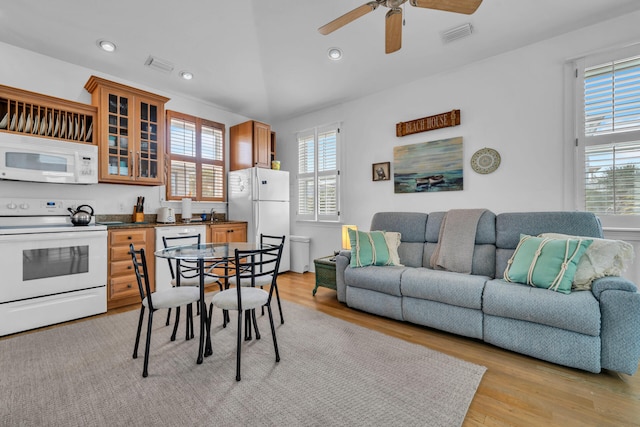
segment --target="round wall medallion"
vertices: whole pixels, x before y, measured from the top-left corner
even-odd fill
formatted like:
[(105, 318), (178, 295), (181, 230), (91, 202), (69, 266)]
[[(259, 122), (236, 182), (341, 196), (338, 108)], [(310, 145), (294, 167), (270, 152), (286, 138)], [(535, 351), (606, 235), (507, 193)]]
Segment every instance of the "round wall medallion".
[(482, 148), (474, 153), (471, 159), (471, 165), (474, 171), (481, 174), (486, 174), (494, 172), (498, 168), (500, 164), (501, 160), (500, 154), (495, 150), (490, 148)]

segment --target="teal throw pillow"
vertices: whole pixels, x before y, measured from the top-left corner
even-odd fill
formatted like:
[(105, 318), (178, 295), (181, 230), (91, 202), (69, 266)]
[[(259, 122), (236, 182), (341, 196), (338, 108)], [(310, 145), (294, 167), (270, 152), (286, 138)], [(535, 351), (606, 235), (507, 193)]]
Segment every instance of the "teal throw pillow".
[(390, 255), (384, 231), (376, 231), (366, 232), (350, 229), (348, 230), (351, 246), (351, 267), (362, 267), (372, 265), (376, 265), (381, 266), (390, 264)]
[(525, 235), (521, 235), (519, 243), (504, 272), (504, 280), (548, 289), (566, 294), (570, 293), (578, 262), (593, 240), (579, 238), (569, 239), (544, 238)]

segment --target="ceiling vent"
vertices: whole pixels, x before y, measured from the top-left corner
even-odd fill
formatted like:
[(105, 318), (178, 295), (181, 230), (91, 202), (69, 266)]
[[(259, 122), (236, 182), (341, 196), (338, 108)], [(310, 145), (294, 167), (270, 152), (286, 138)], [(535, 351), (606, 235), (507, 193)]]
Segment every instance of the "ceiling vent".
[(470, 23), (468, 23), (463, 25), (453, 28), (444, 31), (440, 33), (443, 44), (447, 44), (460, 39), (470, 36), (472, 33), (473, 29)]
[(151, 56), (145, 61), (145, 65), (152, 69), (168, 74), (172, 72), (174, 68), (174, 65), (168, 61)]

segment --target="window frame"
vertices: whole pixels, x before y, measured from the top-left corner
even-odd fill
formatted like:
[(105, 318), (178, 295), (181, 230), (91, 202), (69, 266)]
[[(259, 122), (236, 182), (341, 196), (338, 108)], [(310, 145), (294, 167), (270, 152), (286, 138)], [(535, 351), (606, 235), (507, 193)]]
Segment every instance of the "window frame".
[[(612, 49), (588, 55), (570, 61), (570, 69), (573, 79), (573, 134), (572, 143), (574, 147), (573, 156), (573, 180), (574, 208), (578, 210), (586, 210), (586, 176), (585, 165), (587, 148), (591, 147), (640, 142), (640, 130), (613, 132), (587, 136), (585, 130), (585, 70), (588, 68), (633, 57), (640, 56), (640, 43), (622, 48)], [(632, 224), (637, 222), (640, 216), (636, 214), (609, 214), (595, 213), (602, 221), (604, 226), (615, 227), (628, 227)]]
[[(338, 223), (341, 219), (341, 151), (342, 142), (341, 139), (342, 132), (340, 123), (333, 123), (326, 125), (318, 126), (296, 133), (297, 150), (296, 189), (297, 200), (296, 213), (296, 221), (306, 222), (327, 223)], [(319, 156), (320, 147), (319, 136), (335, 130), (335, 161), (336, 169), (329, 169), (320, 171), (318, 166), (321, 160)], [(324, 178), (330, 178), (335, 177), (335, 203), (336, 209), (334, 214), (321, 214), (319, 201), (320, 197), (320, 181)], [(300, 141), (304, 138), (312, 138), (313, 150), (313, 170), (310, 172), (300, 172), (300, 160), (301, 156), (300, 145)], [(313, 188), (313, 213), (300, 214), (300, 186), (302, 180), (311, 181)]]
[[(226, 127), (224, 124), (171, 110), (166, 110), (166, 123), (165, 172), (166, 200), (177, 201), (189, 196), (193, 201), (214, 202), (226, 202), (226, 167), (225, 163), (226, 135)], [(173, 119), (191, 123), (195, 126), (196, 140), (196, 153), (195, 157), (171, 153), (171, 123)], [(195, 163), (196, 167), (196, 194), (180, 195), (174, 195), (171, 186), (171, 166), (173, 160), (177, 161)], [(202, 194), (202, 173), (203, 165), (210, 165), (221, 168), (221, 197), (204, 197)], [(209, 127), (217, 130), (221, 132), (221, 160), (206, 159), (202, 157), (202, 127)]]

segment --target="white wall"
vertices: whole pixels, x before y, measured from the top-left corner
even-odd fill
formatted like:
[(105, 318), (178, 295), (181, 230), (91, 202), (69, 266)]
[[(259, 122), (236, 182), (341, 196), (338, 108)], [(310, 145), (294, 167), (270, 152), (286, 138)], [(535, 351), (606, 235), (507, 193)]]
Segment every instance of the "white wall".
[[(565, 66), (568, 59), (609, 47), (640, 41), (640, 13), (636, 13), (532, 45), (461, 68), (396, 87), (321, 111), (273, 124), (278, 133), (278, 156), (283, 169), (295, 171), (297, 164), (296, 132), (314, 126), (337, 121), (343, 122), (344, 164), (342, 177), (344, 202), (342, 206), (343, 222), (368, 230), (372, 215), (378, 211), (421, 211), (426, 212), (456, 208), (487, 208), (495, 212), (572, 209), (571, 196), (565, 189), (572, 183), (567, 183), (565, 169), (572, 164), (570, 138), (566, 138), (565, 123), (572, 124), (572, 118), (565, 115)], [(371, 163), (393, 161), (393, 147), (453, 137), (463, 136), (464, 154), (464, 190), (457, 192), (394, 194), (393, 181), (371, 182)], [(338, 224), (322, 225), (292, 222), (291, 234), (311, 236), (311, 259), (329, 254), (340, 247), (340, 228)], [(395, 123), (449, 111), (453, 109), (461, 109), (461, 125), (399, 138), (395, 136)], [(487, 175), (476, 174), (469, 165), (471, 155), (484, 146), (500, 151), (502, 162), (497, 172)], [(380, 82), (381, 90), (391, 77), (386, 75)], [(296, 200), (292, 200), (292, 219), (295, 215)]]
[[(171, 98), (166, 105), (167, 109), (213, 120), (226, 125), (227, 133), (230, 126), (248, 120), (248, 118), (221, 109), (201, 101), (165, 92), (158, 88), (152, 88), (106, 75), (90, 69), (78, 66), (12, 46), (4, 43), (0, 43), (0, 83), (4, 85), (87, 104), (91, 104), (91, 96), (83, 87), (92, 74)], [(160, 202), (165, 187), (155, 187), (111, 184), (79, 185), (46, 184), (0, 181), (0, 197), (23, 197), (69, 199), (85, 199), (95, 200), (94, 209), (97, 214), (107, 214), (132, 213), (137, 196), (145, 196), (145, 212), (154, 213), (159, 206), (173, 206), (179, 213), (181, 209), (181, 202)], [(209, 212), (212, 207), (218, 212), (226, 212), (226, 203), (194, 203), (193, 213)]]

